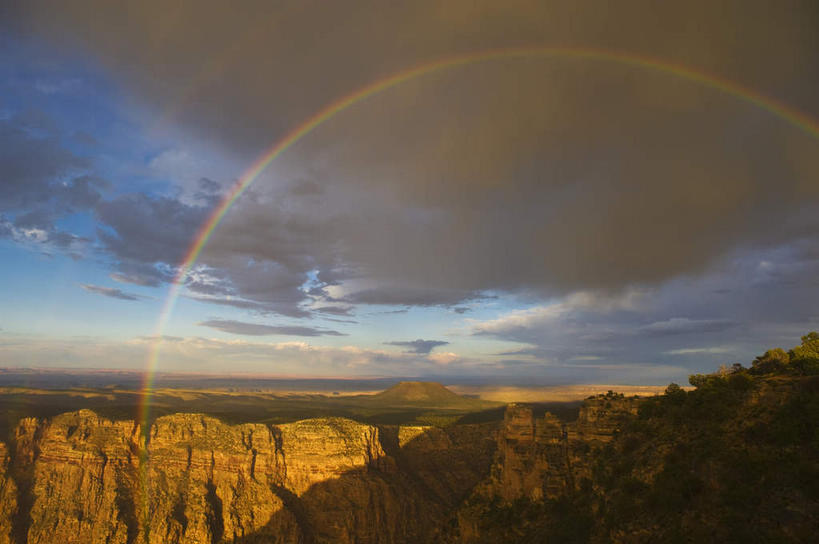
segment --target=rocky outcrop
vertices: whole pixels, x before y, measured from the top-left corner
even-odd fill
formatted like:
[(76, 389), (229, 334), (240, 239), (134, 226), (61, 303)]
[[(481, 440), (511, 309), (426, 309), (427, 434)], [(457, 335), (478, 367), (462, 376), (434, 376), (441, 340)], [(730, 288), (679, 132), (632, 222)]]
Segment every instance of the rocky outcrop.
[(641, 397), (625, 397), (619, 394), (610, 392), (606, 394), (594, 396), (585, 400), (580, 410), (578, 419), (567, 427), (568, 439), (596, 445), (608, 442), (619, 431), (626, 420), (636, 414), (641, 401)]
[[(543, 417), (536, 417), (533, 409), (530, 405), (514, 404), (507, 406), (502, 427), (497, 434), (497, 448), (489, 476), (477, 486), (469, 498), (454, 516), (453, 523), (455, 527), (442, 541), (447, 542), (489, 542), (501, 537), (482, 533), (481, 522), (489, 513), (511, 505), (521, 499), (535, 503), (571, 495), (584, 479), (590, 479), (594, 451), (611, 440), (628, 418), (636, 414), (640, 399), (636, 397), (626, 398), (621, 395), (611, 393), (585, 399), (576, 421), (565, 423), (547, 411)], [(504, 534), (503, 539), (512, 538)]]
[(511, 405), (506, 410), (504, 425), (498, 440), (498, 452), (490, 481), (482, 492), (500, 497), (505, 501), (509, 502), (521, 497), (537, 500), (563, 492), (569, 484), (571, 477), (568, 461), (568, 446), (565, 438), (566, 432), (561, 421), (548, 412), (543, 419), (535, 419), (531, 407), (519, 405)]
[(265, 425), (227, 426), (213, 418), (194, 414), (177, 414), (158, 419), (152, 427), (149, 437), (148, 458), (144, 464), (146, 498), (142, 500), (149, 505), (141, 525), (149, 542), (217, 542), (244, 536), (258, 531), (274, 513), (283, 508), (283, 502), (273, 491), (271, 483), (281, 484), (280, 474), (284, 474), (282, 453), (273, 430)]
[(509, 405), (506, 409), (503, 426), (498, 435), (496, 456), (489, 479), (481, 485), (477, 491), (487, 497), (497, 497), (508, 504), (520, 497), (535, 501), (547, 498), (555, 498), (573, 490), (579, 481), (589, 475), (589, 451), (611, 440), (626, 418), (636, 414), (639, 398), (625, 398), (619, 395), (610, 394), (589, 398), (582, 404), (577, 421), (565, 423), (547, 411), (542, 418), (535, 417), (532, 406), (516, 404)]
[(17, 439), (19, 458), (34, 459), (32, 478), (29, 491), (32, 501), (27, 532), (29, 544), (54, 542), (56, 535), (65, 535), (65, 542), (106, 542), (121, 544), (132, 542), (137, 529), (131, 506), (134, 483), (138, 469), (140, 442), (139, 428), (130, 422), (114, 422), (98, 417), (90, 410), (60, 415), (41, 428), (30, 421), (21, 426)]
[(376, 427), (341, 418), (319, 418), (274, 426), (261, 424), (228, 425), (214, 418), (197, 414), (177, 414), (157, 419), (145, 435), (133, 421), (110, 421), (84, 409), (47, 420), (23, 419), (13, 436), (13, 456), (0, 446), (0, 543), (101, 542), (116, 544), (248, 543), (252, 542), (299, 543), (321, 542), (380, 543), (427, 541), (452, 510), (485, 474), (493, 454), (493, 442), (477, 439), (488, 435), (485, 427), (464, 425), (448, 430), (425, 427)]
[[(616, 433), (619, 419), (635, 409), (630, 400), (613, 397), (587, 400), (576, 423), (565, 424), (550, 414), (537, 418), (529, 406), (510, 405), (501, 429), (493, 431), (493, 424), (463, 424), (442, 428), (426, 426), (373, 426), (342, 418), (319, 418), (279, 425), (251, 424), (230, 425), (202, 414), (175, 414), (157, 419), (147, 433), (132, 421), (111, 421), (86, 410), (63, 414), (48, 420), (23, 419), (15, 429), (10, 450), (0, 444), (0, 544), (105, 542), (110, 544), (277, 543), (387, 543), (446, 541), (448, 523), (465, 499), (477, 496), (511, 503), (522, 496), (534, 501), (563, 495), (588, 471), (586, 457), (590, 444), (603, 444)], [(472, 519), (461, 510), (461, 532), (466, 535)]]
[(9, 471), (9, 453), (5, 445), (0, 442), (0, 544), (11, 544), (13, 531), (12, 533), (14, 515), (17, 509), (17, 487), (14, 481), (10, 476)]

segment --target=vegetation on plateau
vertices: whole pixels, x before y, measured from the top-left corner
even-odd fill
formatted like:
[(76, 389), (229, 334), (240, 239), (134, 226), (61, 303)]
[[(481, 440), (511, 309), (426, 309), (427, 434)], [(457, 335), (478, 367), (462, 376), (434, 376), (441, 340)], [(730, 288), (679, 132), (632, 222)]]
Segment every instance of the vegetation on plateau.
[(690, 375), (691, 391), (670, 383), (664, 394), (643, 400), (638, 412), (608, 444), (590, 453), (593, 467), (589, 476), (578, 481), (572, 492), (556, 499), (541, 501), (522, 499), (508, 505), (495, 500), (481, 524), (480, 534), (499, 542), (810, 542), (819, 534), (819, 334), (813, 332), (803, 337), (801, 344), (790, 350), (773, 349), (756, 358), (749, 368), (736, 364), (713, 373)]

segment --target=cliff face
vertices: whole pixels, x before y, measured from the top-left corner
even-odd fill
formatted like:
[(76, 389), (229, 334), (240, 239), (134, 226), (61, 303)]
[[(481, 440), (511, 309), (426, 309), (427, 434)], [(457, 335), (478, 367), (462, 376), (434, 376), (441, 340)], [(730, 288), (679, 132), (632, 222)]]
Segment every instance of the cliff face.
[(577, 421), (565, 424), (548, 412), (541, 418), (536, 418), (531, 407), (523, 405), (511, 405), (507, 407), (503, 426), (498, 437), (498, 449), (489, 480), (481, 485), (477, 491), (487, 497), (498, 497), (508, 503), (522, 497), (535, 501), (547, 498), (555, 498), (572, 490), (581, 479), (590, 475), (590, 460), (588, 454), (593, 448), (609, 442), (625, 420), (636, 413), (639, 399), (614, 396), (586, 399), (580, 410)]
[(670, 386), (664, 395), (632, 400), (612, 393), (586, 400), (576, 421), (564, 425), (549, 415), (537, 418), (527, 406), (508, 406), (503, 428), (499, 431), (497, 452), (489, 477), (478, 486), (454, 517), (453, 529), (441, 540), (448, 543), (549, 542), (630, 543), (647, 542), (813, 542), (819, 529), (819, 375), (757, 375), (740, 370), (703, 377), (693, 392)]
[(15, 483), (9, 475), (9, 453), (5, 445), (0, 442), (0, 544), (10, 544), (11, 542), (13, 517), (17, 509), (17, 487)]
[(565, 423), (547, 411), (543, 417), (536, 417), (531, 406), (514, 404), (507, 406), (502, 427), (497, 434), (497, 449), (489, 476), (476, 486), (475, 490), (455, 516), (453, 529), (441, 539), (445, 542), (500, 542), (515, 541), (515, 535), (504, 532), (504, 522), (490, 522), (488, 532), (486, 519), (505, 509), (512, 509), (514, 504), (521, 499), (536, 504), (569, 496), (578, 489), (583, 481), (591, 478), (595, 452), (602, 446), (611, 441), (627, 420), (636, 414), (640, 399), (610, 394), (588, 399), (582, 404), (577, 421)]
[(341, 418), (313, 419), (275, 426), (259, 424), (229, 425), (203, 415), (178, 414), (157, 419), (144, 441), (140, 428), (132, 422), (112, 422), (86, 410), (45, 420), (25, 419), (18, 425), (13, 441), (13, 456), (0, 444), (0, 544), (61, 542), (158, 543), (274, 542), (279, 543), (324, 542), (405, 542), (432, 538), (438, 525), (486, 473), (493, 454), (492, 443), (475, 438), (488, 435), (484, 428), (464, 425), (453, 431), (423, 427), (381, 428)]
[(133, 422), (111, 421), (86, 410), (46, 419), (21, 419), (7, 446), (0, 443), (0, 544), (105, 542), (113, 544), (252, 543), (330, 543), (385, 544), (417, 542), (461, 543), (538, 542), (667, 542), (683, 537), (688, 541), (811, 542), (819, 530), (819, 376), (753, 374), (739, 371), (703, 377), (693, 392), (670, 387), (665, 395), (640, 399), (610, 393), (585, 400), (576, 421), (565, 423), (549, 413), (539, 417), (528, 405), (509, 405), (502, 424), (460, 424), (442, 428), (419, 426), (372, 426), (341, 418), (320, 418), (273, 426), (261, 424), (230, 425), (200, 414), (177, 414), (160, 418), (146, 432)]
[(615, 397), (587, 400), (577, 421), (566, 425), (550, 414), (536, 418), (529, 406), (509, 405), (500, 429), (490, 424), (457, 425), (446, 428), (419, 426), (372, 426), (341, 418), (320, 418), (273, 426), (261, 424), (230, 425), (201, 414), (177, 414), (157, 419), (147, 434), (131, 421), (110, 421), (87, 410), (64, 414), (48, 420), (25, 419), (17, 426), (10, 449), (0, 443), (0, 544), (105, 542), (110, 544), (277, 543), (386, 543), (452, 541), (453, 512), (457, 512), (459, 540), (466, 541), (487, 509), (461, 508), (465, 501), (498, 499), (509, 505), (521, 497), (536, 501), (563, 496), (590, 474), (589, 450), (612, 439), (622, 418), (635, 411), (634, 401)]
[(29, 419), (17, 429), (17, 460), (33, 460), (33, 464), (20, 465), (21, 471), (29, 470), (30, 479), (23, 489), (31, 503), (28, 519), (18, 519), (18, 530), (27, 529), (29, 543), (53, 543), (56, 535), (66, 535), (67, 542), (99, 542), (126, 543), (135, 529), (127, 504), (131, 493), (130, 485), (138, 470), (139, 430), (133, 423), (113, 422), (97, 417), (94, 413), (86, 411), (58, 416), (46, 425)]
[(560, 493), (568, 484), (571, 477), (568, 462), (568, 452), (563, 424), (548, 412), (543, 419), (534, 419), (531, 407), (514, 405), (507, 408), (504, 423), (499, 439), (497, 460), (493, 468), (491, 480), (481, 491), (502, 498), (507, 502), (523, 496), (533, 500), (542, 499), (545, 495)]

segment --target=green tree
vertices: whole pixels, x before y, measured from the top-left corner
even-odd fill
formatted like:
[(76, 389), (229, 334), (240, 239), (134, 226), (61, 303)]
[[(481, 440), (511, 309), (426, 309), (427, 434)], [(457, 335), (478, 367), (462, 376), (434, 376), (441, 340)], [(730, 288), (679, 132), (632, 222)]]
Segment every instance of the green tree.
[(782, 371), (790, 361), (790, 355), (780, 348), (775, 348), (765, 352), (763, 355), (757, 357), (752, 364), (752, 369), (757, 373), (769, 373)]
[(681, 391), (682, 391), (681, 387), (677, 384), (673, 382), (666, 387), (665, 393), (668, 395), (673, 395), (677, 394)]
[(693, 386), (697, 388), (703, 387), (707, 384), (708, 380), (708, 375), (702, 374), (694, 374), (689, 376), (689, 383)]
[(795, 370), (802, 373), (813, 374), (819, 373), (819, 333), (814, 331), (809, 333), (801, 338), (802, 342), (800, 346), (794, 347), (790, 352), (790, 359), (794, 364)]
[(814, 331), (809, 333), (801, 338), (802, 342), (800, 346), (793, 348), (792, 352), (795, 359), (819, 359), (819, 333)]

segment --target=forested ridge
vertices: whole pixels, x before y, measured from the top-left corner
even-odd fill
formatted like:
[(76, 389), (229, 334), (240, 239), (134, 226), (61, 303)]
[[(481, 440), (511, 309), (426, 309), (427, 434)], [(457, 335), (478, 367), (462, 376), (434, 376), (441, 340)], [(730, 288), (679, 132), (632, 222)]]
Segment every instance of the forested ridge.
[(749, 367), (736, 364), (713, 373), (690, 375), (691, 391), (670, 383), (664, 394), (645, 399), (609, 443), (589, 452), (592, 470), (561, 496), (538, 500), (522, 497), (510, 503), (495, 499), (479, 506), (482, 514), (473, 542), (813, 542), (819, 532), (819, 334), (814, 332), (802, 337), (802, 343), (790, 350), (773, 349), (756, 358)]

